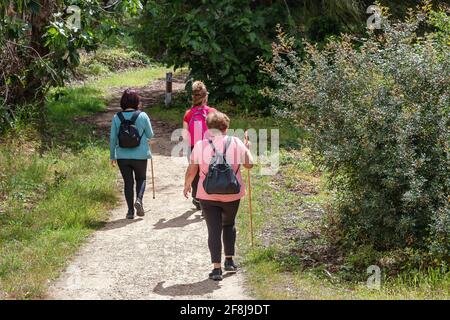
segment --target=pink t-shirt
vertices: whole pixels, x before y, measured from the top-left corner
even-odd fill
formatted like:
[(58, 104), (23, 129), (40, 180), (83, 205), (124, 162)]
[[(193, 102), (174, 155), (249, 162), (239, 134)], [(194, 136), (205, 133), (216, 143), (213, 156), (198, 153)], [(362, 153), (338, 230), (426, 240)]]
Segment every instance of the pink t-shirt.
[[(200, 174), (200, 178), (197, 191), (197, 198), (204, 200), (218, 201), (223, 202), (230, 202), (238, 200), (245, 196), (245, 185), (242, 180), (241, 172), (238, 169), (240, 165), (244, 163), (245, 155), (247, 149), (242, 141), (236, 137), (232, 137), (232, 141), (227, 149), (226, 156), (227, 162), (232, 165), (234, 171), (238, 170), (236, 176), (241, 186), (240, 194), (228, 194), (224, 195), (220, 194), (207, 194), (203, 187), (203, 182), (208, 171), (210, 162), (214, 153), (207, 139), (197, 142), (195, 145), (191, 155), (191, 163), (199, 164)], [(222, 135), (220, 136), (215, 136), (212, 140), (216, 150), (222, 153), (227, 140), (227, 136)]]

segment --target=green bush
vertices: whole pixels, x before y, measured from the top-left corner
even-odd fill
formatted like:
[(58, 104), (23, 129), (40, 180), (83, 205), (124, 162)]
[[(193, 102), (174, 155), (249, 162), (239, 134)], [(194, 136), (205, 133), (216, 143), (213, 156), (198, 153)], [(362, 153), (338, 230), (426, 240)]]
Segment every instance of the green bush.
[(285, 7), (282, 1), (268, 5), (252, 1), (229, 0), (223, 1), (178, 1), (149, 1), (139, 22), (139, 29), (135, 32), (136, 42), (151, 56), (160, 58), (163, 62), (176, 68), (188, 65), (191, 70), (191, 78), (200, 79), (206, 82), (212, 98), (219, 99), (234, 99), (247, 103), (252, 109), (268, 105), (267, 100), (261, 101), (261, 97), (254, 99), (266, 76), (259, 74), (257, 56), (270, 57), (270, 44), (276, 35), (274, 26), (280, 21), (288, 21)]
[[(448, 14), (426, 11), (408, 17), (407, 22), (390, 24), (387, 20), (380, 35), (369, 34), (367, 39), (359, 39), (357, 47), (349, 35), (329, 42), (322, 51), (311, 45), (307, 44), (307, 58), (303, 61), (292, 48), (293, 40), (282, 36), (280, 43), (274, 45), (272, 61), (261, 66), (279, 85), (278, 89), (267, 92), (289, 106), (281, 113), (297, 120), (309, 131), (309, 141), (316, 163), (330, 173), (331, 185), (335, 191), (335, 204), (343, 235), (342, 243), (351, 248), (370, 246), (379, 251), (409, 247), (421, 250), (428, 257), (421, 262), (430, 263), (449, 262), (450, 244), (450, 213), (448, 197), (450, 188), (449, 153), (450, 61), (449, 28), (440, 28), (442, 19), (448, 21)], [(420, 37), (417, 31), (422, 24), (429, 24), (437, 31)]]

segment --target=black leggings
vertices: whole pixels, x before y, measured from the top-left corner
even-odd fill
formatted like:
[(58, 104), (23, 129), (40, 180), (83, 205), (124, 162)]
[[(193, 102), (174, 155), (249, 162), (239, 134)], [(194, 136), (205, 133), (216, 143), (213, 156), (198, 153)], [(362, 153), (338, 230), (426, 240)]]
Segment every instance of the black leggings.
[(221, 263), (222, 245), (222, 236), (223, 238), (223, 243), (225, 256), (234, 256), (235, 254), (236, 231), (235, 224), (235, 218), (239, 208), (240, 200), (229, 202), (221, 202), (205, 200), (200, 200), (200, 202), (207, 225), (208, 231), (208, 244), (211, 256), (211, 263)]
[(142, 200), (145, 190), (146, 180), (147, 164), (147, 160), (141, 160), (128, 159), (124, 160), (118, 160), (118, 165), (124, 181), (124, 191), (127, 204), (129, 212), (134, 212), (134, 180), (136, 180), (136, 189), (137, 199)]
[[(194, 179), (191, 185), (192, 189), (192, 195), (193, 199), (198, 200), (196, 196), (197, 196), (197, 192), (199, 180), (200, 178), (200, 174), (199, 170), (198, 170)], [(193, 149), (195, 147), (191, 146), (190, 151), (188, 154), (188, 161), (190, 161), (190, 157)]]

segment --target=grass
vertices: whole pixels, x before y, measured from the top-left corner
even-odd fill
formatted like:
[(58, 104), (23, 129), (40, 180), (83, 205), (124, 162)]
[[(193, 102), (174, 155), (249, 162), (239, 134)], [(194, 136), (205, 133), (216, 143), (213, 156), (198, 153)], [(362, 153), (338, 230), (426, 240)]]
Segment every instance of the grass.
[(35, 128), (24, 125), (17, 125), (15, 131), (9, 133), (14, 139), (3, 137), (3, 141), (15, 141), (8, 144), (4, 143), (0, 144), (0, 298), (27, 299), (41, 298), (45, 296), (49, 280), (56, 277), (89, 234), (100, 227), (108, 217), (108, 211), (116, 204), (117, 190), (115, 182), (118, 173), (109, 166), (109, 149), (106, 139), (98, 139), (91, 125), (78, 121), (78, 117), (92, 115), (106, 108), (106, 97), (111, 88), (144, 85), (165, 73), (162, 68), (144, 69), (124, 72), (89, 82), (82, 86), (54, 90), (49, 96), (47, 106), (48, 137), (40, 138)]
[(10, 298), (31, 298), (42, 297), (46, 290), (47, 280), (57, 275), (58, 270), (65, 266), (68, 257), (75, 252), (86, 236), (106, 219), (108, 210), (116, 204), (115, 173), (108, 167), (107, 154), (102, 148), (92, 146), (86, 148), (78, 153), (50, 152), (43, 156), (10, 154), (6, 151), (2, 153), (2, 172), (11, 172), (6, 181), (6, 200), (2, 202), (4, 212), (0, 216), (0, 289), (8, 293)]
[[(248, 199), (244, 199), (238, 216), (239, 244), (249, 285), (255, 297), (261, 299), (450, 299), (450, 272), (442, 273), (433, 269), (422, 271), (410, 270), (394, 276), (388, 276), (390, 269), (381, 267), (381, 290), (369, 289), (366, 283), (368, 276), (365, 270), (359, 273), (354, 270), (344, 278), (341, 270), (333, 271), (333, 267), (338, 265), (345, 270), (344, 262), (327, 263), (327, 237), (323, 226), (331, 226), (327, 220), (327, 206), (331, 197), (326, 191), (326, 178), (318, 172), (308, 160), (306, 152), (285, 150), (281, 152), (280, 171), (277, 176), (261, 176), (256, 169), (252, 175), (253, 201), (253, 222), (255, 238), (255, 248), (250, 247)], [(318, 262), (311, 264), (312, 259)]]
[(150, 68), (133, 69), (113, 74), (91, 81), (88, 85), (94, 87), (99, 90), (106, 91), (112, 88), (116, 88), (131, 87), (135, 88), (142, 87), (149, 84), (152, 81), (156, 79), (164, 76), (167, 69), (163, 67), (152, 67)]

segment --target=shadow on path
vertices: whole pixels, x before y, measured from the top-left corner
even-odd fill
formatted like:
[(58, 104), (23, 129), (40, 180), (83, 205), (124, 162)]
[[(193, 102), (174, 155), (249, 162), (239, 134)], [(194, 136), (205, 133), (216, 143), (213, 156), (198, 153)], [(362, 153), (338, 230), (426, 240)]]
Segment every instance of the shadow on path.
[[(153, 290), (153, 292), (159, 295), (166, 296), (181, 296), (200, 295), (200, 296), (213, 293), (216, 290), (220, 289), (219, 281), (215, 281), (208, 279), (198, 282), (187, 284), (178, 284), (166, 287), (163, 287), (164, 281), (158, 283)], [(224, 279), (232, 275), (230, 274), (223, 274)]]
[(164, 218), (159, 220), (155, 225), (154, 223), (154, 229), (158, 230), (168, 228), (181, 228), (191, 224), (200, 222), (203, 220), (200, 215), (196, 215), (194, 219), (188, 219), (191, 215), (198, 211), (198, 210), (194, 209), (190, 209), (180, 216), (177, 217), (166, 221)]
[(98, 231), (108, 231), (110, 230), (122, 228), (127, 226), (127, 225), (139, 222), (143, 220), (142, 218), (132, 219), (134, 220), (127, 219), (123, 218), (125, 219), (114, 220), (116, 221), (111, 221), (105, 224), (105, 226)]

